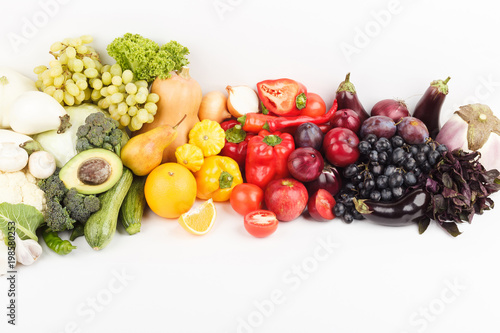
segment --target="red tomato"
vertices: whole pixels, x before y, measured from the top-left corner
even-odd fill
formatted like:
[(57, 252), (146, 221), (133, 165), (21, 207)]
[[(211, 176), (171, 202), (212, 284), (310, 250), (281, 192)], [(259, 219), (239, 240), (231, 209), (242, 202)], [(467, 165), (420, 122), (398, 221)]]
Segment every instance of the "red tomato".
[(263, 190), (258, 186), (254, 184), (246, 183), (242, 183), (234, 187), (231, 193), (230, 199), (230, 203), (233, 209), (240, 214), (244, 216), (249, 213), (257, 210), (261, 209), (263, 200), (264, 194)]
[(326, 105), (323, 99), (317, 94), (308, 92), (307, 95), (307, 101), (306, 106), (303, 110), (302, 108), (300, 115), (314, 117), (318, 117), (324, 115), (326, 112)]
[(267, 237), (275, 232), (278, 226), (278, 221), (275, 214), (273, 212), (266, 210), (258, 210), (249, 213), (245, 215), (244, 220), (244, 225), (246, 230), (253, 236), (259, 238)]

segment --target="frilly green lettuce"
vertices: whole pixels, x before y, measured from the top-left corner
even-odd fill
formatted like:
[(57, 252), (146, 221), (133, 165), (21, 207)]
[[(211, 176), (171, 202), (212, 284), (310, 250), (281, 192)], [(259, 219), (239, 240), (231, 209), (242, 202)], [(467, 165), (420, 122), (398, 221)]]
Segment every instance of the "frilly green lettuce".
[(161, 47), (155, 42), (138, 34), (127, 33), (122, 37), (117, 38), (107, 46), (107, 51), (110, 56), (114, 58), (124, 71), (128, 69), (133, 72), (136, 80), (144, 80), (150, 83), (157, 77), (164, 79), (170, 77), (170, 72), (174, 70), (179, 70), (189, 63), (186, 56), (190, 53), (188, 49), (175, 41), (171, 41)]

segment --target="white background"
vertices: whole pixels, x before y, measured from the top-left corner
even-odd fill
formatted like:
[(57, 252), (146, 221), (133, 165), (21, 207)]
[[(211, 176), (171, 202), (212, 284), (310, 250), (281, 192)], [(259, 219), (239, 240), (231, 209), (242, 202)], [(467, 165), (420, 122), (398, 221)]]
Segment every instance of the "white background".
[[(140, 234), (128, 237), (120, 227), (110, 246), (100, 252), (93, 252), (82, 237), (75, 242), (79, 248), (64, 258), (44, 248), (44, 254), (34, 265), (18, 269), (18, 327), (6, 326), (6, 277), (0, 277), (0, 328), (2, 332), (260, 332), (408, 332), (499, 332), (500, 276), (498, 265), (500, 225), (498, 208), (475, 218), (472, 225), (462, 225), (463, 234), (454, 240), (433, 223), (424, 235), (419, 235), (416, 227), (388, 228), (357, 221), (348, 226), (339, 220), (321, 224), (305, 218), (281, 224), (274, 235), (266, 239), (255, 239), (245, 232), (242, 220), (227, 204), (217, 204), (218, 218), (212, 231), (201, 238), (188, 234), (173, 220), (164, 220), (147, 211)], [(374, 103), (385, 98), (403, 98), (413, 107), (432, 80), (451, 76), (450, 93), (443, 108), (442, 122), (460, 105), (475, 102), (488, 103), (497, 113), (500, 105), (500, 54), (498, 8), (493, 1), (395, 1), (274, 1), (215, 0), (193, 1), (59, 1), (32, 1), (3, 2), (0, 6), (0, 65), (12, 67), (34, 78), (32, 67), (50, 62), (48, 50), (52, 42), (85, 34), (95, 36), (94, 44), (107, 63), (113, 62), (105, 53), (106, 44), (127, 32), (140, 33), (161, 43), (174, 39), (190, 48), (191, 73), (205, 92), (240, 84), (253, 86), (260, 80), (287, 77), (299, 80), (331, 104), (338, 85), (349, 71), (364, 106), (369, 110)], [(329, 242), (335, 243), (328, 253), (320, 246)], [(44, 7), (49, 8), (51, 19), (44, 19)], [(124, 274), (129, 277), (121, 282), (115, 276)], [(17, 46), (12, 38), (24, 38)], [(341, 49), (351, 48), (350, 56)], [(25, 28), (36, 22), (36, 29)]]

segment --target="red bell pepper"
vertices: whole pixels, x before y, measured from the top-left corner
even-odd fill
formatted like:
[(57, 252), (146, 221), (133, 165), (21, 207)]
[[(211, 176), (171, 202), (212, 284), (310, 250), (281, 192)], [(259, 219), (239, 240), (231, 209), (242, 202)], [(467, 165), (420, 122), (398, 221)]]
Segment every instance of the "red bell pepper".
[(283, 79), (271, 80), (267, 80), (257, 83), (257, 89), (259, 97), (264, 107), (262, 109), (273, 113), (280, 116), (294, 116), (299, 115), (302, 109), (306, 107), (307, 101), (307, 90), (305, 86), (298, 82), (290, 79), (282, 78)]
[(243, 130), (247, 132), (256, 133), (263, 129), (268, 130), (271, 132), (279, 131), (288, 127), (298, 126), (303, 123), (309, 122), (317, 125), (326, 124), (332, 119), (337, 110), (337, 102), (335, 99), (329, 111), (321, 116), (315, 117), (306, 116), (284, 117), (280, 117), (265, 115), (258, 113), (249, 113), (237, 119), (243, 126)]
[(236, 120), (229, 120), (222, 123), (221, 124), (222, 129), (224, 129), (226, 134), (226, 139), (225, 144), (223, 148), (220, 153), (220, 155), (226, 156), (231, 158), (237, 162), (240, 168), (240, 170), (244, 175), (245, 163), (246, 159), (248, 142), (255, 134), (246, 133), (242, 128), (241, 124)]
[(289, 156), (295, 148), (293, 136), (287, 133), (276, 132), (271, 133), (263, 129), (249, 141), (246, 162), (246, 169), (245, 173), (247, 182), (254, 184), (264, 189), (271, 180), (289, 177), (289, 173), (287, 163)]

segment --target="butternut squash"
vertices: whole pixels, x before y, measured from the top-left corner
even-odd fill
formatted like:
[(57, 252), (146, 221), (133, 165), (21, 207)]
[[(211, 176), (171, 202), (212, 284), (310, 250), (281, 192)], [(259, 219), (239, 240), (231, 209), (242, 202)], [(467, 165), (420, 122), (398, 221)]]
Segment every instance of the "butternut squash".
[(159, 95), (158, 110), (152, 123), (145, 123), (139, 131), (134, 132), (135, 135), (141, 134), (163, 125), (175, 125), (185, 114), (186, 118), (177, 128), (177, 138), (164, 149), (162, 163), (171, 162), (176, 162), (175, 149), (189, 141), (188, 133), (198, 121), (199, 123), (198, 112), (202, 98), (202, 91), (199, 83), (190, 76), (188, 67), (184, 67), (178, 72), (172, 72), (171, 78), (165, 79), (156, 78), (152, 84), (151, 88), (151, 92)]

